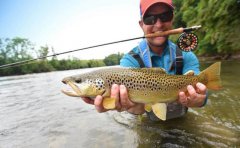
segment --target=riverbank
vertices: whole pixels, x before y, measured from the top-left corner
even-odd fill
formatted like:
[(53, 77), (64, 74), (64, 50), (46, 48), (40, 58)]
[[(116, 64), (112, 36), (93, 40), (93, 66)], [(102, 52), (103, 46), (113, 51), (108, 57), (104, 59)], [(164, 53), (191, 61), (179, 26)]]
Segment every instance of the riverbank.
[(203, 62), (206, 61), (222, 60), (240, 60), (240, 51), (239, 53), (233, 54), (218, 55), (214, 56), (210, 56), (206, 55), (202, 56), (198, 56), (199, 61)]
[[(76, 69), (89, 68), (107, 66), (117, 65), (118, 61), (119, 60), (114, 59), (106, 60), (106, 57), (105, 59), (99, 60), (80, 60), (76, 59), (60, 60), (47, 60), (37, 61), (30, 63), (14, 67), (4, 69), (0, 69), (0, 76), (20, 75), (35, 73), (49, 72), (54, 71), (59, 71)], [(240, 52), (235, 54), (230, 54), (211, 56), (207, 55), (197, 56), (200, 62), (215, 61), (224, 61), (229, 60), (227, 61), (236, 60), (240, 60)]]

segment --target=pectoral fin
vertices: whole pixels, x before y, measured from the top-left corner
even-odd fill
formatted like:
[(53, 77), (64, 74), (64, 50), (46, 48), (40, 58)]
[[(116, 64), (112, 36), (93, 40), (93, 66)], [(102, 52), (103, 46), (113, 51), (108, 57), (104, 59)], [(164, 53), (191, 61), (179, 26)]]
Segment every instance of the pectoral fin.
[(167, 106), (166, 103), (159, 103), (152, 105), (152, 109), (155, 115), (160, 119), (165, 121), (166, 119), (167, 110)]
[(144, 111), (151, 112), (152, 110), (152, 104), (145, 104), (144, 109), (146, 110)]
[(114, 109), (116, 107), (115, 102), (116, 102), (115, 98), (104, 98), (103, 101), (103, 107), (106, 109)]

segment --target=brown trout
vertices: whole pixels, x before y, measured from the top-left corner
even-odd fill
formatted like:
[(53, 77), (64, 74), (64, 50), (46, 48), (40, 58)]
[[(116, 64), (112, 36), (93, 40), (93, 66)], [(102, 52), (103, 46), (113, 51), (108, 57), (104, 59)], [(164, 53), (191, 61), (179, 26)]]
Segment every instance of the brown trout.
[(128, 91), (129, 98), (132, 102), (141, 103), (145, 103), (145, 110), (149, 111), (153, 110), (157, 117), (163, 120), (166, 120), (166, 114), (167, 108), (166, 103), (172, 102), (177, 100), (179, 91), (187, 92), (187, 86), (191, 85), (195, 86), (198, 81), (206, 85), (208, 89), (213, 90), (219, 90), (221, 87), (220, 72), (221, 62), (216, 62), (200, 73), (199, 75), (195, 76), (193, 72), (183, 75), (172, 75), (166, 74), (165, 70), (160, 68), (124, 68), (118, 67), (101, 69), (86, 73), (72, 76), (64, 78), (62, 82), (69, 85), (73, 90), (62, 90), (63, 93), (69, 96), (78, 97), (87, 97), (94, 98), (98, 95), (102, 95), (104, 99), (103, 104), (104, 108), (109, 109), (115, 109), (115, 99), (110, 97), (110, 93), (112, 84), (125, 85)]

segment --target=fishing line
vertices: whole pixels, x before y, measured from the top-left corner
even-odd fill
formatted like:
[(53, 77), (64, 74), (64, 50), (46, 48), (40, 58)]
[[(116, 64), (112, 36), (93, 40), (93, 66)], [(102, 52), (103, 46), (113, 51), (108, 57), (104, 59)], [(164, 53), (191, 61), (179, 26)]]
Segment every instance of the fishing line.
[(151, 38), (161, 36), (166, 36), (176, 34), (185, 33), (183, 32), (187, 33), (198, 29), (202, 27), (200, 26), (192, 26), (194, 27), (184, 28), (179, 28), (162, 32), (152, 33), (154, 34), (148, 34), (144, 36), (140, 37), (133, 38), (129, 39), (121, 40), (107, 43), (101, 44), (96, 45), (82, 48), (68, 51), (57, 53), (51, 55), (43, 56), (37, 58), (21, 61), (8, 64), (0, 65), (0, 69), (2, 69), (12, 67), (18, 66), (32, 62), (38, 60), (42, 59), (46, 59), (46, 58), (55, 56), (65, 54), (82, 50), (86, 50), (87, 49), (99, 47), (108, 45), (120, 43), (134, 40), (146, 38)]
[(86, 50), (87, 49), (99, 47), (109, 45), (118, 43), (125, 42), (129, 41), (134, 40), (145, 38), (146, 37), (136, 37), (138, 38), (133, 38), (124, 40), (116, 41), (102, 44), (91, 46), (78, 49), (68, 51), (59, 53), (51, 54), (53, 55), (42, 56), (37, 58), (21, 61), (8, 64), (2, 65), (0, 66), (0, 70), (1, 69), (17, 66), (32, 62), (37, 60), (44, 59), (50, 57), (56, 56), (69, 53), (78, 51), (82, 50)]

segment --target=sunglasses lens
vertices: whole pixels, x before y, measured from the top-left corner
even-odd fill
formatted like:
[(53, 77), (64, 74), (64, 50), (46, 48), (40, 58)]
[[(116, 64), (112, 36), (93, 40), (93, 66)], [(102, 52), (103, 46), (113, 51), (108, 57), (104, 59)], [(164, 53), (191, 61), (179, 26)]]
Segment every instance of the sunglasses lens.
[(163, 22), (167, 22), (171, 21), (173, 17), (173, 13), (170, 11), (165, 13), (164, 13), (160, 15), (159, 14), (159, 19)]
[(148, 25), (152, 25), (155, 24), (157, 19), (156, 18), (154, 15), (149, 15), (151, 16), (147, 16), (143, 18), (143, 20), (144, 24)]
[(161, 21), (162, 22), (168, 22), (172, 20), (173, 18), (173, 12), (171, 11), (166, 12), (161, 14), (153, 15), (146, 15), (143, 19), (144, 24), (149, 25), (154, 25), (157, 21), (158, 17)]

